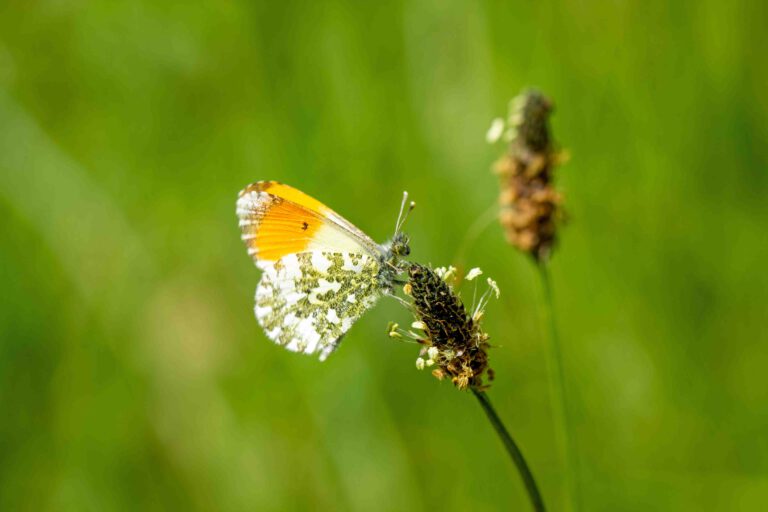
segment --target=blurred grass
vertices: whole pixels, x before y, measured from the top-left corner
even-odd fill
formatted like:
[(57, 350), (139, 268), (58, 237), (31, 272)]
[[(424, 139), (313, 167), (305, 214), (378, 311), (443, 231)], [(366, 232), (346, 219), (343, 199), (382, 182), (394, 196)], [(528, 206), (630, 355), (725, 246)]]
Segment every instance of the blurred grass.
[[(380, 241), (390, 234), (403, 188), (420, 204), (410, 223), (416, 260), (449, 264), (468, 227), (495, 199), (495, 179), (488, 170), (497, 153), (482, 141), (489, 122), (523, 86), (536, 85), (556, 100), (555, 135), (574, 157), (559, 173), (571, 218), (552, 266), (556, 302), (577, 427), (587, 510), (756, 510), (768, 500), (768, 414), (765, 244), (768, 143), (764, 21), (768, 13), (760, 2), (557, 2), (542, 6), (521, 2), (397, 2), (369, 7), (355, 2), (212, 2), (206, 3), (32, 1), (0, 2), (0, 354), (0, 510), (424, 510), (492, 510), (525, 506), (524, 494), (513, 470), (473, 400), (414, 370), (415, 349), (386, 341), (386, 320), (407, 318), (394, 301), (385, 301), (359, 322), (336, 355), (324, 364), (286, 352), (266, 341), (251, 314), (251, 300), (258, 276), (238, 239), (233, 205), (237, 190), (257, 179), (280, 179), (322, 199)], [(489, 307), (487, 328), (501, 347), (491, 354), (498, 378), (490, 395), (527, 455), (552, 511), (560, 509), (562, 479), (549, 413), (538, 290), (533, 267), (503, 243), (499, 228), (492, 226), (468, 253), (468, 260), (499, 280), (503, 299)]]

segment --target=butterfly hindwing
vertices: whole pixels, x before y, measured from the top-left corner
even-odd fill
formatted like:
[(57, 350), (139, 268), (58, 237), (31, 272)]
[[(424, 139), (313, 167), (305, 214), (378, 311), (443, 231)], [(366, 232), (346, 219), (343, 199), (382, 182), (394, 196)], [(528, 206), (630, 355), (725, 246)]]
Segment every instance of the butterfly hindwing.
[(261, 264), (264, 272), (256, 291), (256, 318), (270, 339), (290, 350), (310, 354), (318, 353), (322, 361), (337, 347), (340, 339), (363, 313), (373, 305), (382, 293), (378, 277), (380, 266), (378, 259), (363, 253), (312, 251), (286, 255), (276, 261)]

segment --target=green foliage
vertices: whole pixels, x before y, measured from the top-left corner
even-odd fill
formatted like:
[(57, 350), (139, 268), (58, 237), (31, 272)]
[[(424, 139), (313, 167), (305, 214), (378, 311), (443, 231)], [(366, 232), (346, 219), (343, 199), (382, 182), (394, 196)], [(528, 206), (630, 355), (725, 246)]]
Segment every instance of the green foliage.
[[(765, 242), (768, 213), (768, 119), (765, 6), (762, 2), (402, 2), (0, 2), (0, 410), (0, 510), (478, 510), (524, 509), (526, 497), (513, 468), (472, 397), (413, 369), (414, 350), (382, 335), (387, 320), (411, 321), (395, 301), (383, 301), (353, 328), (337, 353), (322, 364), (267, 342), (253, 318), (252, 303), (258, 276), (240, 241), (233, 207), (238, 190), (257, 179), (279, 179), (318, 197), (380, 241), (391, 235), (403, 189), (419, 204), (408, 224), (414, 260), (449, 265), (470, 225), (497, 199), (497, 181), (489, 169), (499, 152), (483, 142), (491, 118), (506, 114), (508, 100), (526, 86), (537, 86), (554, 100), (553, 135), (573, 156), (557, 175), (570, 219), (552, 261), (554, 291), (587, 510), (756, 510), (768, 500), (768, 415)], [(551, 510), (561, 510), (563, 477), (550, 414), (539, 291), (533, 265), (504, 242), (500, 226), (491, 225), (465, 257), (497, 280), (503, 295), (489, 305), (484, 326), (492, 337), (493, 403), (522, 447)]]

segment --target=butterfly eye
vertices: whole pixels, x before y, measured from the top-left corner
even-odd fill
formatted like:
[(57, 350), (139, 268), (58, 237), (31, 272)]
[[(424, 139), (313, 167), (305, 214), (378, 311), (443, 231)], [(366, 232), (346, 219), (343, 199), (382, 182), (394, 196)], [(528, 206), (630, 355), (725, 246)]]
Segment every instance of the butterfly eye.
[(393, 255), (400, 256), (408, 256), (410, 253), (409, 240), (408, 236), (403, 233), (398, 233), (392, 242), (391, 251)]

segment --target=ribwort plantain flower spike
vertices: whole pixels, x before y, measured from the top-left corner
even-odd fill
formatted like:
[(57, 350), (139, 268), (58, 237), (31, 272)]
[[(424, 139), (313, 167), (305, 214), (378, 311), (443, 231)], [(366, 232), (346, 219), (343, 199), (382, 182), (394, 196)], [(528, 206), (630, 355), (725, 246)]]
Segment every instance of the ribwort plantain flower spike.
[[(449, 379), (459, 389), (473, 388), (481, 391), (488, 387), (487, 381), (493, 380), (493, 371), (489, 368), (487, 352), (489, 336), (482, 329), (479, 321), (490, 296), (497, 295), (498, 287), (490, 286), (469, 312), (451, 284), (457, 272), (453, 267), (432, 269), (424, 265), (414, 264), (409, 267), (407, 289), (412, 300), (410, 308), (416, 320), (411, 326), (420, 333), (407, 332), (408, 336), (423, 345), (416, 363), (418, 369), (436, 366), (432, 373), (438, 380)], [(483, 272), (479, 269), (472, 269), (470, 273), (472, 280)]]
[[(548, 260), (556, 240), (556, 227), (562, 216), (561, 197), (552, 184), (554, 168), (565, 159), (562, 153), (555, 149), (550, 133), (549, 118), (553, 110), (553, 103), (537, 90), (526, 90), (512, 100), (503, 138), (509, 143), (507, 152), (494, 164), (494, 169), (500, 180), (500, 222), (504, 230), (507, 241), (539, 262)], [(492, 143), (500, 139), (499, 119), (495, 119), (486, 139)]]
[[(545, 512), (544, 503), (533, 475), (521, 451), (496, 412), (485, 392), (494, 377), (493, 371), (488, 365), (489, 336), (481, 329), (481, 323), (487, 303), (491, 296), (499, 297), (499, 288), (494, 280), (487, 278), (487, 289), (468, 310), (460, 297), (455, 291), (452, 283), (457, 280), (457, 269), (453, 267), (432, 268), (411, 262), (406, 270), (408, 279), (403, 285), (403, 292), (411, 301), (399, 299), (415, 316), (409, 330), (402, 329), (397, 323), (390, 322), (387, 329), (388, 336), (397, 340), (420, 344), (421, 348), (415, 362), (416, 370), (423, 370), (433, 367), (431, 374), (439, 380), (449, 379), (459, 390), (470, 389), (479, 402), (519, 473), (534, 511)], [(473, 268), (466, 274), (465, 281), (473, 281), (477, 293), (477, 278), (484, 273), (478, 268)]]
[[(499, 417), (485, 392), (494, 377), (493, 371), (488, 365), (489, 336), (482, 329), (480, 323), (490, 296), (499, 297), (499, 288), (494, 280), (487, 278), (488, 288), (468, 310), (452, 285), (456, 278), (457, 270), (453, 267), (432, 268), (414, 263), (407, 268), (408, 280), (403, 289), (404, 293), (412, 299), (408, 305), (416, 319), (410, 326), (418, 332), (401, 330), (397, 324), (390, 323), (389, 332), (391, 337), (407, 338), (423, 345), (415, 364), (418, 370), (436, 366), (430, 373), (439, 380), (449, 379), (459, 390), (470, 389), (479, 402), (517, 469), (524, 484), (534, 511), (542, 512), (546, 510), (535, 480), (521, 451)], [(478, 268), (472, 268), (467, 274), (465, 281), (472, 281), (484, 273)]]

